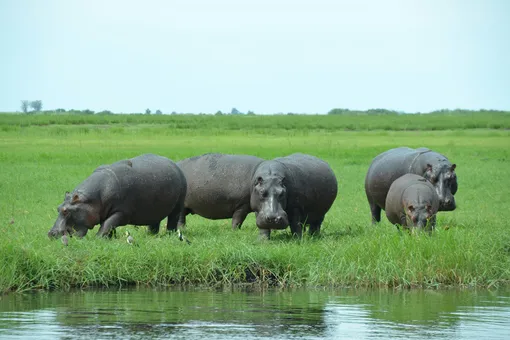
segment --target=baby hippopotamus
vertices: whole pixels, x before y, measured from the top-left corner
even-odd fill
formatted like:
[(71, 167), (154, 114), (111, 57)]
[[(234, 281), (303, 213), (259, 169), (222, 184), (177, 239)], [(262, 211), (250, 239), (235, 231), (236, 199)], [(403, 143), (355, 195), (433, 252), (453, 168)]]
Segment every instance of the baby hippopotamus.
[(405, 174), (394, 181), (391, 185), (386, 198), (385, 207), (386, 216), (391, 223), (401, 225), (406, 229), (413, 227), (424, 229), (429, 231), (435, 228), (436, 216), (439, 206), (439, 198), (434, 187), (431, 183), (421, 176), (413, 174)]

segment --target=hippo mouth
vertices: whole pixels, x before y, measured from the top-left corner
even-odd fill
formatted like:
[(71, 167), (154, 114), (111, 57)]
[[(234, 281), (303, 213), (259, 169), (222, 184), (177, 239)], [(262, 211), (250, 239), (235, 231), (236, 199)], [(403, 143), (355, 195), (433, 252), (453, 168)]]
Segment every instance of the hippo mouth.
[(443, 202), (440, 202), (438, 211), (452, 211), (456, 209), (456, 205), (455, 201), (451, 201), (447, 203)]
[(262, 214), (257, 214), (256, 212), (256, 223), (259, 229), (285, 229), (288, 225), (289, 224), (288, 220), (286, 216), (281, 216), (269, 217)]

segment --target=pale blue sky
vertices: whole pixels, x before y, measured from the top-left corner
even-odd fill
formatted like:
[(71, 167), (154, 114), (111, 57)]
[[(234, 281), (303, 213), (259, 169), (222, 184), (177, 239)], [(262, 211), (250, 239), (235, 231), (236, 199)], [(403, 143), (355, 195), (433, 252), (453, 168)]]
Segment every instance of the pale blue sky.
[(20, 110), (20, 99), (42, 99), (44, 109), (73, 109), (110, 110), (116, 112), (142, 112), (146, 109), (198, 113), (230, 112), (233, 106), (243, 112), (251, 110), (257, 113), (326, 113), (333, 108), (365, 109), (382, 108), (412, 112), (427, 112), (441, 108), (492, 109), (510, 110), (510, 0), (330, 0), (272, 0), (185, 0), (181, 1), (161, 0), (0, 0), (0, 111)]

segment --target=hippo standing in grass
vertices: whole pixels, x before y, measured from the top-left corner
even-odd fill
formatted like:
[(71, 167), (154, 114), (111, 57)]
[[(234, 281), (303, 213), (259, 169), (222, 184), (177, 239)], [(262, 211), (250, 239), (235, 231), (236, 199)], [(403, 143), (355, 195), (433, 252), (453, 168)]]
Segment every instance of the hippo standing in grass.
[(248, 214), (252, 211), (250, 205), (251, 179), (255, 170), (259, 164), (264, 160), (255, 156), (243, 155), (235, 155), (212, 153), (203, 155), (185, 159), (177, 163), (186, 177), (188, 187), (183, 211), (179, 220), (179, 227), (186, 225), (186, 214), (196, 214), (209, 219), (221, 219), (232, 218), (232, 228), (236, 229), (240, 227)]
[(414, 227), (422, 229), (426, 228), (429, 231), (435, 228), (436, 220), (436, 216), (439, 206), (439, 198), (434, 187), (431, 183), (421, 176), (413, 174), (405, 174), (394, 181), (391, 185), (386, 198), (385, 205), (385, 210), (388, 220), (393, 224), (401, 225), (407, 229)]
[(66, 193), (64, 201), (58, 208), (59, 215), (54, 225), (48, 233), (48, 237), (57, 237), (61, 235), (72, 234), (74, 228), (78, 236), (82, 237), (97, 224), (101, 225), (97, 236), (109, 236), (114, 232), (116, 227), (129, 224), (138, 225), (148, 225), (151, 233), (159, 232), (160, 221), (168, 217), (167, 230), (176, 230), (179, 216), (183, 208), (186, 194), (186, 178), (178, 166), (168, 158), (151, 154), (145, 154), (128, 160), (122, 160), (109, 165), (100, 166), (71, 193)]
[(311, 235), (319, 232), (324, 218), (337, 196), (337, 181), (334, 173), (326, 162), (310, 155), (297, 153), (288, 156), (262, 162), (257, 168), (252, 178), (251, 207), (256, 215), (256, 221), (261, 238), (269, 238), (272, 229), (285, 229), (289, 224), (292, 234), (301, 237), (303, 225), (309, 224), (309, 231)]
[(456, 207), (454, 196), (457, 191), (457, 178), (455, 172), (456, 165), (451, 163), (445, 156), (426, 148), (413, 149), (406, 147), (399, 147), (382, 153), (374, 158), (368, 170), (365, 180), (365, 191), (370, 207), (373, 223), (380, 221), (381, 215), (381, 209), (385, 209), (385, 203), (387, 194), (391, 185), (396, 179), (405, 174), (410, 173), (422, 176), (434, 186), (439, 199), (439, 211), (453, 211)]

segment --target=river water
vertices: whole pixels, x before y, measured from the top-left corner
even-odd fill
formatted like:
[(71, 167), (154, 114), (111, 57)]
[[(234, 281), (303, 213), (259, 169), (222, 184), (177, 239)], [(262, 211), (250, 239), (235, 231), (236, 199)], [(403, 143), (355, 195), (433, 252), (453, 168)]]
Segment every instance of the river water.
[(393, 339), (397, 338), (414, 339), (510, 339), (510, 288), (495, 290), (415, 290), (403, 291), (381, 290), (284, 290), (250, 290), (229, 289), (217, 290), (181, 289), (159, 290), (146, 288), (124, 290), (98, 290), (0, 295), (0, 339), (109, 339), (113, 338), (132, 339), (246, 339)]

